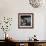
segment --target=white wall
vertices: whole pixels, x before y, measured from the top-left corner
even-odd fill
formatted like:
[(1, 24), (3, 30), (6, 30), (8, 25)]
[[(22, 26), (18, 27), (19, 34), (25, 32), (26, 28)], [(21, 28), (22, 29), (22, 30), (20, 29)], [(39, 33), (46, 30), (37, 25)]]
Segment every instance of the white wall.
[(44, 39), (46, 39), (46, 14), (45, 16), (45, 20), (44, 18), (45, 24), (44, 22), (45, 26), (44, 24), (45, 28), (44, 31), (45, 29), (44, 34)]
[[(46, 41), (45, 36), (46, 38), (45, 33), (46, 35), (45, 31), (46, 29), (45, 28), (45, 24), (46, 24), (44, 20), (45, 20), (46, 10), (46, 6), (44, 4), (43, 7), (38, 8), (34, 8), (29, 4), (29, 0), (0, 0), (0, 15), (1, 17), (0, 18), (4, 16), (8, 17), (6, 16), (14, 18), (13, 19), (12, 25), (10, 31), (8, 31), (8, 35), (9, 33), (11, 38), (12, 37), (17, 40), (26, 40), (30, 38), (28, 37), (32, 37), (35, 33), (37, 35), (37, 39), (42, 40), (44, 40), (45, 39)], [(18, 29), (18, 13), (34, 13), (34, 28), (32, 29)], [(4, 39), (4, 37), (0, 36), (0, 39)], [(2, 31), (0, 31), (0, 35), (2, 35)], [(3, 32), (3, 34), (4, 34), (4, 33)]]

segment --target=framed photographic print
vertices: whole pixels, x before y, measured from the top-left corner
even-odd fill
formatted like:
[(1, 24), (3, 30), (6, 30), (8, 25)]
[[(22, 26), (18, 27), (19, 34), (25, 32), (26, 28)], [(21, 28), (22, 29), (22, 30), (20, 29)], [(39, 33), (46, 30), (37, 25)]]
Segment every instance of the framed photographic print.
[(18, 13), (18, 28), (33, 28), (33, 13)]

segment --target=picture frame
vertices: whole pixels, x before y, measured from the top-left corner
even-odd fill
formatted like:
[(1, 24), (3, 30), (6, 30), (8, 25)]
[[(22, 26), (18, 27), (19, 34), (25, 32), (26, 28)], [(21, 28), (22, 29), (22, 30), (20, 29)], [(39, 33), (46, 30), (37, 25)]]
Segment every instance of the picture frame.
[(18, 28), (28, 28), (26, 29), (31, 28), (35, 27), (34, 26), (33, 24), (34, 22), (34, 16), (33, 18), (34, 14), (32, 13), (18, 13)]

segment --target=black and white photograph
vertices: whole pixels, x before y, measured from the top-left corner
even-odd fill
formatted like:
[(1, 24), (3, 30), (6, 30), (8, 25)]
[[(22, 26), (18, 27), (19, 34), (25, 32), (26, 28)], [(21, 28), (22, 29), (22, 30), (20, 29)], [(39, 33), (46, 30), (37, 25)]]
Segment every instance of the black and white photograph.
[(21, 28), (32, 28), (33, 26), (33, 13), (19, 13), (18, 16), (18, 27)]

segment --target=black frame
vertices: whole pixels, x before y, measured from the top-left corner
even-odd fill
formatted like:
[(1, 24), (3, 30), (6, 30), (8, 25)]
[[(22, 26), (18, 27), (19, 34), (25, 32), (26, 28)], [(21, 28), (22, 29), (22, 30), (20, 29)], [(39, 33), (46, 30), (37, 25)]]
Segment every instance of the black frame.
[[(18, 13), (18, 28), (23, 28), (21, 29), (25, 28), (28, 29), (29, 28), (33, 28), (34, 26), (34, 14), (32, 13)], [(21, 25), (22, 18), (26, 18), (26, 19), (30, 20), (30, 24), (31, 22), (30, 26), (29, 24), (25, 26), (26, 25)], [(27, 22), (29, 23), (28, 20)]]

